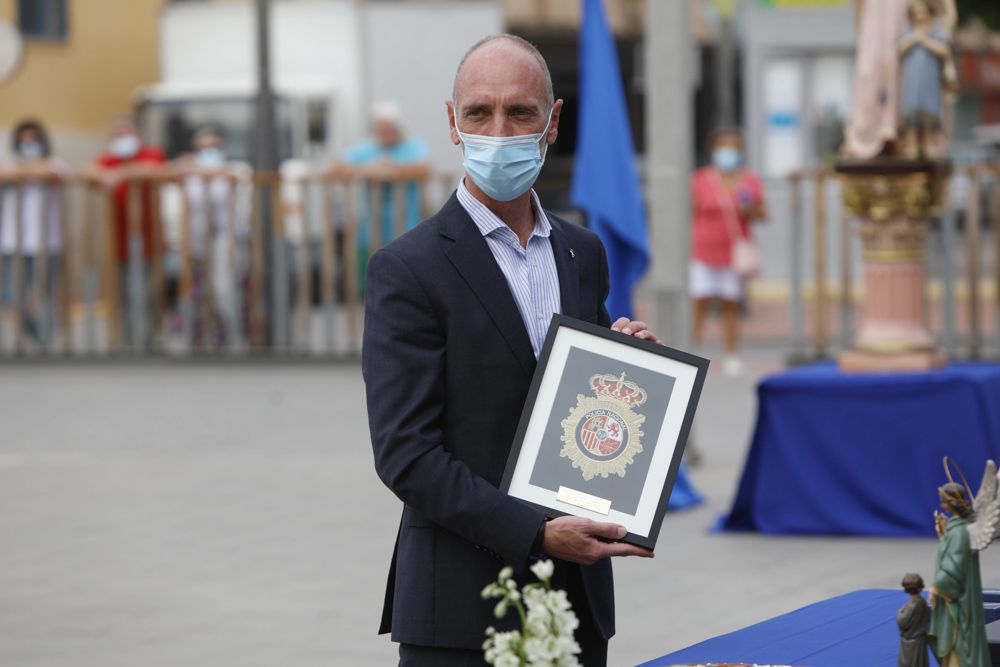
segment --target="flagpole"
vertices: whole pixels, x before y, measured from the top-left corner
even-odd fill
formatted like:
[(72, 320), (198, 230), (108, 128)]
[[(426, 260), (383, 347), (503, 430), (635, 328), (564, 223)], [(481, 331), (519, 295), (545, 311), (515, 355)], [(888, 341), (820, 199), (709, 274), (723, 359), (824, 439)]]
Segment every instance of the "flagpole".
[(687, 2), (655, 0), (647, 0), (647, 29), (645, 51), (646, 83), (646, 169), (647, 221), (650, 234), (653, 262), (645, 285), (646, 301), (652, 305), (650, 316), (654, 330), (668, 345), (684, 348), (688, 346), (691, 335), (691, 318), (687, 282), (690, 241), (690, 224), (689, 179), (693, 161), (692, 86), (692, 67), (693, 47), (691, 43)]

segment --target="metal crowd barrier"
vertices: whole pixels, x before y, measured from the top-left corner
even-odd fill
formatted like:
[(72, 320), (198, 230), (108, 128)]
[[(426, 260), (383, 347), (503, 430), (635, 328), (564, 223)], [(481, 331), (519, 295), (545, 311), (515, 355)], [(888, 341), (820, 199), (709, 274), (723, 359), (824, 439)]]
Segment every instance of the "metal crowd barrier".
[[(955, 166), (950, 178), (947, 201), (940, 217), (930, 223), (925, 260), (926, 275), (925, 300), (929, 326), (951, 358), (972, 359), (1000, 356), (1000, 199), (1000, 164)], [(790, 272), (789, 310), (792, 360), (827, 359), (852, 344), (862, 284), (857, 221), (849, 215), (842, 203), (838, 176), (829, 168), (797, 171), (788, 177), (790, 193), (790, 225), (788, 256)]]
[[(363, 269), (371, 254), (436, 208), (453, 187), (452, 178), (421, 166), (337, 167), (318, 172), (254, 173), (249, 170), (183, 171), (169, 167), (132, 171), (113, 183), (97, 173), (59, 176), (0, 170), (0, 357), (170, 354), (175, 356), (268, 354), (357, 355), (361, 345)], [(42, 253), (54, 232), (62, 243)], [(22, 236), (33, 233), (33, 247), (24, 247)], [(128, 231), (122, 248), (119, 225)]]

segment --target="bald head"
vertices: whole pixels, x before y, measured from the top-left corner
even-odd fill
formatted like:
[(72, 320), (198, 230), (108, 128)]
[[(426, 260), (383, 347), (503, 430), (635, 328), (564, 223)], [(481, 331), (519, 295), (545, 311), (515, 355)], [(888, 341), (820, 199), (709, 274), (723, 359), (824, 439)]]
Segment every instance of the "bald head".
[(457, 106), (460, 96), (469, 80), (478, 80), (482, 75), (483, 71), (492, 72), (499, 70), (514, 70), (527, 76), (532, 88), (536, 89), (541, 101), (546, 108), (550, 108), (555, 101), (550, 72), (544, 59), (536, 47), (523, 38), (509, 34), (487, 36), (475, 44), (466, 52), (459, 64), (454, 80), (452, 98)]
[(456, 74), (452, 100), (446, 102), (452, 141), (456, 146), (462, 142), (461, 134), (498, 137), (523, 136), (545, 132), (544, 144), (552, 144), (556, 139), (563, 100), (554, 100), (550, 75), (544, 60), (532, 44), (516, 36), (502, 35), (483, 39), (470, 49), (460, 63)]

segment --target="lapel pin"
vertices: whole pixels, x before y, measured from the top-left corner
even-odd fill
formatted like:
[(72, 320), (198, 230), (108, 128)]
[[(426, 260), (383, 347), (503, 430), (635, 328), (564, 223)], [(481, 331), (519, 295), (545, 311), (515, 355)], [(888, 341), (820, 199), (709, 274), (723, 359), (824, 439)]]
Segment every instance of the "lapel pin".
[(569, 251), (569, 252), (571, 259), (575, 259), (575, 253), (574, 249), (570, 248)]

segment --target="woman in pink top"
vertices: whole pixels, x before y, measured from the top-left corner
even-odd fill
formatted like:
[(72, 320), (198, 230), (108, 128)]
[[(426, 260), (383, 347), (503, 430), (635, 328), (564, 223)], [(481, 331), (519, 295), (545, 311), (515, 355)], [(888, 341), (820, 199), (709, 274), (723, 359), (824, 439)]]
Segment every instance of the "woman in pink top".
[(694, 303), (694, 337), (696, 345), (702, 342), (707, 319), (714, 299), (721, 302), (725, 355), (722, 368), (728, 375), (738, 375), (742, 370), (742, 363), (737, 356), (740, 336), (740, 305), (743, 289), (742, 279), (732, 267), (732, 248), (735, 232), (750, 239), (750, 222), (766, 217), (762, 188), (757, 175), (742, 166), (742, 139), (738, 130), (729, 128), (715, 131), (711, 140), (712, 163), (694, 172), (691, 184), (692, 206), (692, 257), (689, 280), (690, 290)]

